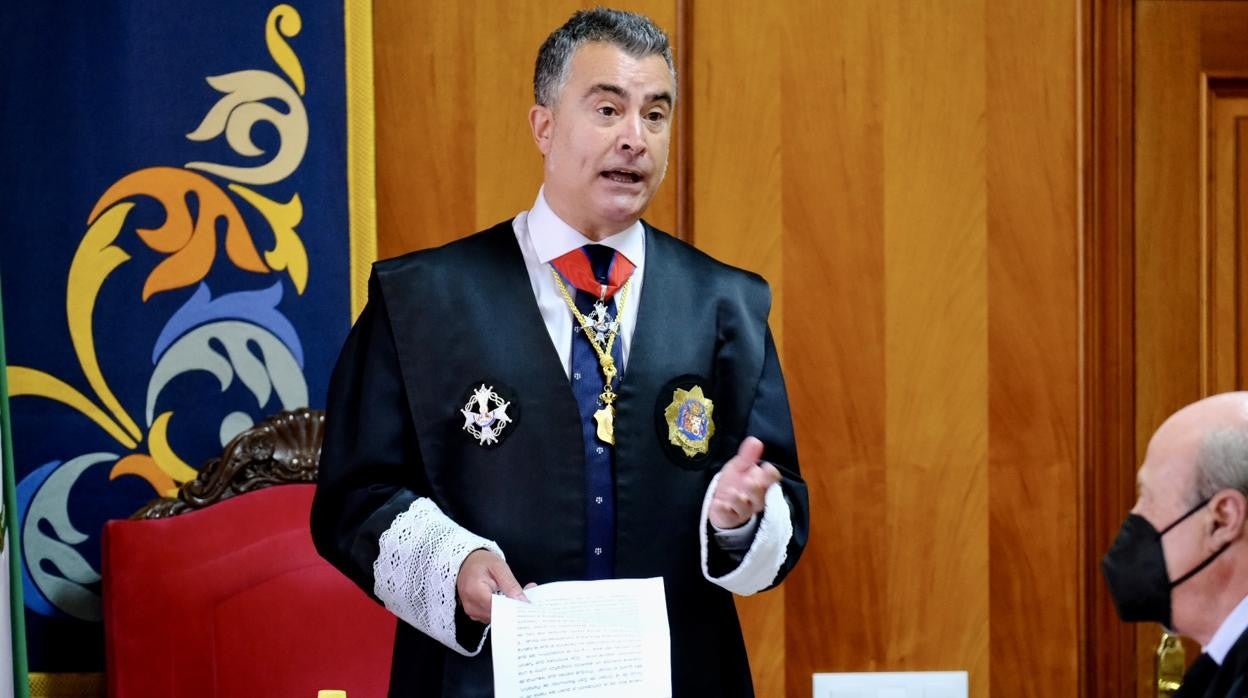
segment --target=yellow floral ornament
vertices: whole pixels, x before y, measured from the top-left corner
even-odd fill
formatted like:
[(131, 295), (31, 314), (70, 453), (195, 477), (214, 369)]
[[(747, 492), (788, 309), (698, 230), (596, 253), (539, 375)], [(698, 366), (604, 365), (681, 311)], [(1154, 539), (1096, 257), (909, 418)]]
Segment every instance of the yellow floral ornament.
[(669, 439), (672, 444), (681, 448), (687, 457), (708, 453), (710, 439), (716, 429), (712, 417), (714, 405), (712, 401), (705, 396), (701, 387), (695, 385), (691, 390), (676, 389), (673, 394), (673, 401), (669, 404), (664, 413), (669, 429)]

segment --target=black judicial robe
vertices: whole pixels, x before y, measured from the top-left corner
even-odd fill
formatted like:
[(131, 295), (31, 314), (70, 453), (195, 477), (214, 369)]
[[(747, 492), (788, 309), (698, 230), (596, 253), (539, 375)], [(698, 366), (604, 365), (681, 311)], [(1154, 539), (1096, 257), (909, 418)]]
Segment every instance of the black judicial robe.
[(1175, 698), (1248, 698), (1248, 631), (1237, 639), (1220, 666), (1214, 666), (1211, 660), (1204, 656), (1195, 661), (1184, 678), (1181, 687), (1175, 694)]
[[(576, 400), (538, 309), (510, 220), (447, 245), (375, 264), (369, 301), (347, 340), (332, 378), (311, 531), (320, 553), (372, 596), (379, 536), (418, 497), (430, 497), (446, 515), (469, 531), (497, 542), (520, 584), (584, 579), (587, 506), (582, 434)], [(615, 431), (616, 577), (663, 577), (670, 624), (674, 696), (752, 696), (750, 672), (731, 593), (705, 579), (700, 568), (700, 509), (709, 481), (748, 434), (765, 442), (765, 458), (781, 467), (794, 530), (777, 584), (801, 556), (808, 530), (808, 496), (800, 473), (786, 392), (767, 320), (771, 294), (761, 277), (720, 263), (647, 224), (645, 276), (629, 359), (617, 389)], [(492, 672), (488, 641), (478, 657), (463, 657), (403, 622), (398, 623), (390, 696), (492, 696)], [(664, 411), (677, 389), (696, 385), (714, 401), (715, 430), (708, 455), (691, 458), (669, 443)], [(464, 430), (462, 412), (471, 389), (485, 383), (510, 402), (512, 422), (499, 444), (486, 448)], [(461, 644), (474, 648), (483, 628), (458, 613)], [(715, 575), (731, 571), (732, 563), (711, 552)]]

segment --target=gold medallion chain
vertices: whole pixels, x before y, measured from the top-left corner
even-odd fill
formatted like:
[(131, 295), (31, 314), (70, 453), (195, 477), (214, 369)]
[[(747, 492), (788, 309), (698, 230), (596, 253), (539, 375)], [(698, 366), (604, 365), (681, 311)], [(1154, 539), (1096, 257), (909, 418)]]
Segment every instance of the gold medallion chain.
[(623, 312), (631, 284), (631, 278), (621, 287), (616, 304), (617, 308), (614, 321), (617, 327), (607, 333), (602, 347), (596, 338), (593, 323), (577, 307), (562, 277), (552, 265), (551, 270), (556, 287), (597, 355), (604, 379), (604, 386), (599, 398), (605, 406), (594, 413), (597, 424), (597, 437), (606, 443), (614, 445), (614, 403), (617, 397), (612, 387), (618, 371), (611, 353), (615, 341), (622, 323)]

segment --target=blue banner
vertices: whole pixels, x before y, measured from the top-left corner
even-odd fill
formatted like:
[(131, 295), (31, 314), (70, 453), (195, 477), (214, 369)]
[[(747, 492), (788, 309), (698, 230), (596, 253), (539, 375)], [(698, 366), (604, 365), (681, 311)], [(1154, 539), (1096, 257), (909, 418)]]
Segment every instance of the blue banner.
[(0, 163), (0, 258), (23, 575), (29, 667), (32, 672), (100, 672), (103, 668), (100, 590), (100, 534), (105, 520), (126, 517), (155, 496), (170, 495), (233, 436), (271, 413), (300, 406), (322, 407), (330, 370), (351, 321), (352, 248), (349, 233), (346, 56), (343, 3), (263, 3), (250, 0), (133, 2), (10, 2), (0, 16)]

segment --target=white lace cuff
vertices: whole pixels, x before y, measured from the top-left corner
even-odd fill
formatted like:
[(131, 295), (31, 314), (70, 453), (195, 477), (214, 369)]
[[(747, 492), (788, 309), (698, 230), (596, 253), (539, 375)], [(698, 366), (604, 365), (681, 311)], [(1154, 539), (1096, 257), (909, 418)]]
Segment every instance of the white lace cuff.
[(709, 509), (720, 477), (717, 473), (708, 487), (702, 506), (700, 523), (701, 561), (702, 571), (706, 579), (736, 594), (744, 596), (752, 595), (771, 585), (787, 557), (787, 548), (793, 533), (790, 509), (779, 482), (772, 484), (765, 493), (764, 508), (753, 542), (741, 561), (732, 572), (717, 578), (710, 575), (708, 567), (708, 536), (706, 532), (709, 519)]
[(484, 548), (504, 558), (503, 553), (494, 542), (473, 534), (452, 521), (428, 498), (418, 498), (401, 514), (379, 538), (379, 555), (373, 566), (375, 594), (389, 610), (401, 619), (449, 648), (465, 656), (474, 656), (481, 651), (489, 628), (474, 649), (463, 648), (456, 639), (457, 577), (462, 562), (472, 551)]

